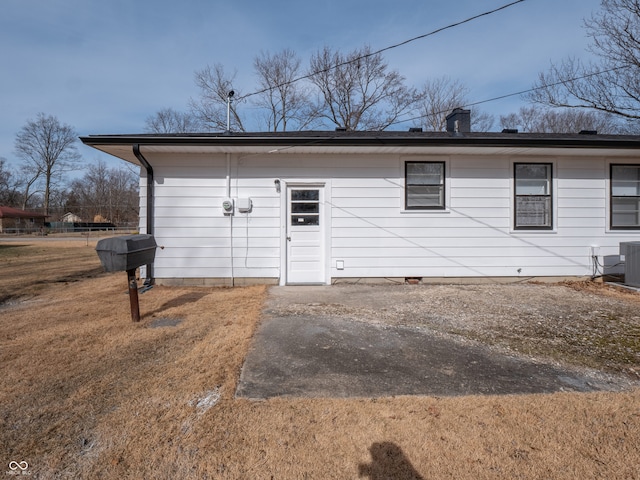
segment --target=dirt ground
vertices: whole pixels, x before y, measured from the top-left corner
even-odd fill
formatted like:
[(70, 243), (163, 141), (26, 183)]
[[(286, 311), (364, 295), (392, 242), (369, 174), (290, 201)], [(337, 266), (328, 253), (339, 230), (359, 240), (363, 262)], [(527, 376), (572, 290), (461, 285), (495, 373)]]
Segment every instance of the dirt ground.
[[(10, 244), (0, 241), (0, 463), (10, 475), (25, 466), (32, 478), (240, 478), (263, 479), (359, 478), (382, 479), (585, 478), (640, 479), (640, 390), (579, 394), (436, 397), (403, 397), (336, 399), (273, 398), (262, 402), (235, 398), (239, 373), (264, 307), (266, 288), (261, 286), (238, 288), (156, 287), (140, 295), (141, 323), (130, 322), (126, 275), (102, 273), (91, 241)], [(565, 355), (563, 361), (602, 368), (634, 377), (638, 370), (638, 294), (592, 285), (521, 285), (510, 294), (480, 286), (443, 286), (423, 288), (413, 314), (384, 311), (371, 302), (365, 313), (348, 304), (291, 305), (291, 309), (342, 309), (354, 319), (409, 323), (414, 320), (445, 335), (466, 335), (470, 341), (492, 341), (497, 347), (550, 356)], [(479, 315), (481, 302), (504, 314)]]

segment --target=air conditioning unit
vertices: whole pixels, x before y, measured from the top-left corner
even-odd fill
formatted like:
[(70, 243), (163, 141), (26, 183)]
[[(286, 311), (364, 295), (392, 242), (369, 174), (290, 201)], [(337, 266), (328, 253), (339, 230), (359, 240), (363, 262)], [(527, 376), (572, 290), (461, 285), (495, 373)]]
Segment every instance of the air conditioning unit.
[(625, 270), (625, 284), (635, 287), (640, 287), (640, 241), (633, 242), (620, 242), (620, 257), (625, 263), (624, 272)]

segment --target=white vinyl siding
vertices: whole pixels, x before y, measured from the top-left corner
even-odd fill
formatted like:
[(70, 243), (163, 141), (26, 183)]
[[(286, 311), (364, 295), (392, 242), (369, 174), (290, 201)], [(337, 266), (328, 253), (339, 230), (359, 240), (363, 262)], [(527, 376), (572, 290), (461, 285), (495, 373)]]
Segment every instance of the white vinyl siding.
[[(158, 279), (185, 278), (277, 278), (279, 274), (280, 244), (279, 214), (279, 196), (274, 187), (272, 178), (269, 186), (262, 180), (234, 178), (231, 186), (233, 198), (248, 197), (253, 199), (253, 208), (250, 214), (236, 212), (233, 217), (223, 215), (222, 202), (227, 197), (226, 160), (224, 156), (208, 157), (200, 155), (186, 156), (155, 155), (150, 156), (156, 179), (154, 204), (156, 241), (162, 248), (157, 250), (154, 274)], [(234, 166), (234, 173), (240, 169)]]
[[(489, 277), (581, 276), (592, 274), (591, 246), (596, 244), (602, 257), (617, 254), (619, 241), (640, 239), (638, 231), (609, 231), (609, 162), (620, 163), (603, 157), (575, 158), (553, 157), (519, 159), (511, 156), (454, 155), (433, 157), (434, 163), (445, 164), (445, 210), (405, 210), (405, 165), (413, 157), (388, 154), (357, 155), (351, 154), (299, 155), (293, 154), (272, 154), (230, 155), (230, 197), (235, 198), (247, 197), (253, 200), (252, 212), (224, 215), (221, 205), (227, 194), (225, 155), (147, 155), (155, 173), (155, 234), (158, 246), (154, 272), (158, 279), (183, 278), (280, 278), (283, 273), (285, 203), (286, 188), (277, 189), (273, 180), (281, 180), (282, 184), (326, 181), (324, 207), (327, 214), (326, 258), (328, 278)], [(553, 231), (514, 230), (514, 163), (553, 164)], [(141, 183), (141, 226), (146, 225), (145, 179)], [(417, 152), (415, 162), (429, 161), (430, 155)]]

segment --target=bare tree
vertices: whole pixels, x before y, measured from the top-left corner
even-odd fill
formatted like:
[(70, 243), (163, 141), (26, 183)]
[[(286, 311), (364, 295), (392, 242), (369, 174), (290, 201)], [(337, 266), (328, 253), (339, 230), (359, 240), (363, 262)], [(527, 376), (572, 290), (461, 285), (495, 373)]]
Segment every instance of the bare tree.
[(146, 119), (146, 124), (145, 131), (148, 133), (155, 133), (159, 134), (170, 133), (190, 133), (202, 131), (203, 127), (199, 119), (191, 113), (187, 112), (180, 112), (170, 108), (164, 108), (154, 114)]
[(50, 195), (50, 200), (49, 204), (51, 221), (58, 221), (68, 210), (66, 209), (69, 192), (67, 188), (53, 188)]
[(419, 104), (419, 112), (423, 120), (423, 124), (427, 131), (446, 131), (446, 116), (455, 108), (460, 107), (466, 103), (466, 97), (469, 92), (468, 88), (459, 81), (450, 79), (449, 77), (444, 76), (438, 78), (427, 80), (422, 88), (421, 100)]
[(6, 167), (6, 159), (0, 156), (0, 205), (11, 206), (18, 206), (20, 201), (20, 194), (17, 187), (16, 179)]
[(136, 222), (138, 213), (138, 177), (126, 168), (109, 168), (105, 162), (100, 160), (88, 168), (87, 173), (80, 179), (74, 181), (70, 186), (66, 206), (67, 210), (72, 211), (87, 220), (92, 220), (98, 216), (116, 224)]
[(558, 65), (552, 65), (549, 73), (541, 73), (533, 91), (528, 96), (531, 101), (553, 107), (567, 107), (592, 109), (610, 113), (636, 122), (640, 117), (640, 3), (636, 0), (601, 0), (602, 11), (584, 22), (587, 32), (592, 41), (590, 51), (600, 58), (599, 63), (586, 65), (575, 59), (566, 59)]
[(495, 119), (493, 115), (487, 112), (482, 111), (478, 110), (474, 111), (472, 109), (471, 122), (471, 127), (472, 131), (481, 132), (487, 132), (492, 131), (493, 127), (495, 123)]
[[(428, 131), (446, 131), (446, 116), (456, 108), (462, 107), (468, 102), (467, 97), (469, 90), (464, 84), (457, 80), (453, 80), (446, 76), (427, 80), (419, 93), (418, 111), (422, 120), (422, 125)], [(477, 110), (471, 115), (471, 130), (476, 131), (490, 131), (494, 123), (493, 115)]]
[(6, 159), (0, 156), (0, 205), (12, 205), (9, 199), (11, 198), (10, 189), (11, 191), (10, 185), (12, 174), (5, 167)]
[(396, 71), (389, 71), (380, 53), (372, 53), (370, 47), (366, 46), (344, 55), (327, 47), (311, 56), (309, 78), (319, 88), (322, 100), (319, 110), (322, 117), (339, 127), (349, 130), (383, 130), (397, 121), (399, 117), (415, 110), (419, 96), (415, 89), (404, 86), (404, 78)]
[(261, 91), (256, 97), (255, 104), (267, 112), (265, 116), (267, 129), (272, 131), (301, 130), (307, 128), (317, 120), (317, 112), (311, 100), (311, 92), (298, 80), (301, 75), (301, 60), (291, 49), (285, 49), (278, 53), (273, 54), (262, 52), (254, 60), (254, 66)]
[(230, 105), (230, 124), (231, 130), (240, 131), (245, 131), (242, 120), (237, 110), (237, 106), (244, 101), (238, 89), (233, 87), (233, 84), (236, 74), (229, 76), (221, 64), (216, 64), (212, 67), (207, 65), (204, 69), (195, 72), (195, 81), (200, 91), (200, 100), (191, 99), (189, 103), (192, 113), (202, 124), (206, 128), (210, 130), (227, 130), (227, 102), (230, 92), (234, 91), (233, 100)]
[(16, 136), (15, 145), (16, 153), (24, 161), (25, 168), (36, 179), (42, 179), (44, 183), (43, 206), (45, 215), (49, 215), (49, 200), (51, 189), (55, 182), (61, 179), (62, 174), (77, 168), (80, 156), (76, 148), (77, 134), (71, 126), (60, 123), (56, 117), (39, 113), (36, 120), (28, 121)]
[(20, 187), (22, 191), (22, 209), (25, 210), (32, 205), (33, 199), (43, 194), (43, 191), (38, 191), (35, 186), (42, 176), (41, 170), (35, 168), (31, 165), (27, 165), (23, 164), (20, 168), (17, 183)]
[(521, 107), (518, 112), (500, 117), (501, 128), (516, 128), (522, 132), (545, 133), (577, 133), (584, 130), (594, 130), (599, 133), (612, 134), (621, 133), (620, 124), (613, 115), (596, 111), (565, 109), (549, 109), (534, 105), (527, 107)]

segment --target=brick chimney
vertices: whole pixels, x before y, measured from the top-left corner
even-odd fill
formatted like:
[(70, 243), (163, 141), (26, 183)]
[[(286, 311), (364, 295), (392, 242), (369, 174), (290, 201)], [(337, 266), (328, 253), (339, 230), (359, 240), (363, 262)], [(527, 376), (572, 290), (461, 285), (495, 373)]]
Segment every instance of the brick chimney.
[(467, 133), (471, 131), (470, 120), (470, 110), (466, 110), (461, 108), (456, 108), (446, 117), (447, 127), (447, 131), (457, 133)]

